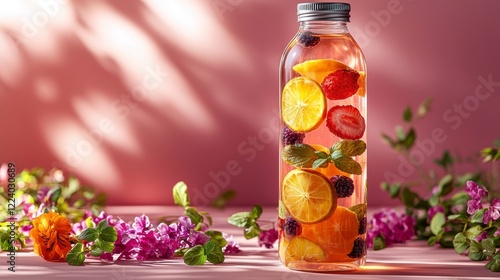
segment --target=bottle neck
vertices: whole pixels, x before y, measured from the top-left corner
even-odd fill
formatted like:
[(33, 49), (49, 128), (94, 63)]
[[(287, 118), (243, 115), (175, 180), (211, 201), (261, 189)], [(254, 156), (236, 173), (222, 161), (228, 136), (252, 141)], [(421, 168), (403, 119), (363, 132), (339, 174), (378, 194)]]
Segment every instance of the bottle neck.
[(331, 33), (340, 34), (348, 34), (349, 32), (347, 26), (347, 21), (300, 21), (300, 30), (305, 31), (310, 31), (314, 33), (321, 34), (333, 34)]

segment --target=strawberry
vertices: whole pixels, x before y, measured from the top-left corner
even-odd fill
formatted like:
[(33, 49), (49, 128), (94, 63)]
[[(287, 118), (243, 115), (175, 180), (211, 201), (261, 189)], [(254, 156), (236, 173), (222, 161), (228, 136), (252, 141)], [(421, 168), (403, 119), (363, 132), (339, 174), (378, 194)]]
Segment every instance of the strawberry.
[(339, 100), (347, 98), (353, 95), (358, 91), (359, 87), (358, 80), (360, 75), (357, 71), (348, 69), (340, 69), (326, 76), (321, 85), (324, 93), (328, 99), (335, 100)]
[(360, 113), (358, 109), (350, 105), (344, 106), (334, 106), (328, 111), (327, 116), (326, 124), (330, 131), (335, 135), (343, 139), (358, 139), (362, 137), (364, 133), (365, 129), (365, 121), (363, 117)]

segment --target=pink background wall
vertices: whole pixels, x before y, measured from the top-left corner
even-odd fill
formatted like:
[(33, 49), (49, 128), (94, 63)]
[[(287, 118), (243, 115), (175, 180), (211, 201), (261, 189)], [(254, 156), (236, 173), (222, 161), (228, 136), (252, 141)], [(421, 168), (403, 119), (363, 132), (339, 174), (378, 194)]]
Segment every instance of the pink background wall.
[[(0, 162), (14, 161), (19, 169), (40, 166), (47, 168), (59, 167), (78, 176), (86, 183), (108, 193), (110, 204), (172, 204), (171, 188), (178, 180), (185, 180), (197, 205), (204, 205), (221, 190), (231, 188), (238, 190), (233, 204), (277, 204), (278, 132), (273, 124), (278, 116), (278, 65), (283, 49), (299, 27), (296, 21), (296, 1), (232, 0), (132, 1), (68, 1), (43, 0), (1, 2), (0, 7), (0, 122), (3, 131), (0, 142)], [(420, 139), (432, 139), (432, 130), (441, 131), (443, 141), (432, 142), (433, 149), (425, 150), (424, 164), (428, 164), (446, 148), (467, 155), (491, 143), (499, 135), (500, 71), (499, 1), (425, 1), (395, 0), (353, 1), (350, 29), (364, 50), (368, 67), (368, 88), (369, 202), (372, 206), (395, 203), (378, 186), (388, 172), (407, 178), (415, 177), (417, 171), (402, 174), (398, 169), (400, 160), (380, 139), (381, 132), (392, 132), (405, 106), (417, 104), (429, 96), (434, 99), (433, 110), (428, 119), (418, 124)], [(482, 87), (481, 79), (495, 81)]]

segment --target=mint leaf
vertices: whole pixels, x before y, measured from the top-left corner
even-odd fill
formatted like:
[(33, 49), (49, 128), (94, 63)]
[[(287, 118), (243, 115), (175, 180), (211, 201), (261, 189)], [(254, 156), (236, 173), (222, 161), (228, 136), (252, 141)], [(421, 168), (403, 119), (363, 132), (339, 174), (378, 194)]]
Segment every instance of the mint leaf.
[(450, 174), (448, 174), (441, 179), (438, 185), (439, 186), (438, 191), (438, 195), (440, 196), (444, 196), (448, 194), (452, 191), (453, 191), (453, 176)]
[(228, 202), (235, 197), (236, 193), (234, 190), (229, 189), (222, 192), (221, 194), (216, 197), (212, 203), (212, 207), (218, 208), (220, 209), (225, 208)]
[(327, 159), (329, 156), (329, 154), (325, 152), (321, 151), (317, 151), (316, 149), (315, 154), (316, 154), (318, 158), (323, 159)]
[(461, 222), (466, 223), (467, 221), (467, 217), (464, 213), (461, 213), (457, 214), (453, 214), (448, 216), (448, 220), (450, 221), (455, 220), (457, 220)]
[(282, 158), (286, 163), (296, 167), (303, 168), (311, 168), (315, 160), (318, 159), (318, 155), (316, 154), (316, 150), (312, 147), (306, 144), (294, 144), (285, 146), (282, 152)]
[(403, 113), (403, 120), (406, 122), (411, 122), (413, 115), (411, 108), (411, 107), (408, 106)]
[(81, 243), (77, 243), (68, 253), (66, 257), (66, 262), (70, 265), (72, 265), (79, 266), (83, 264), (85, 260), (85, 253), (83, 249), (83, 244)]
[(465, 237), (466, 235), (467, 239), (472, 240), (476, 238), (476, 237), (482, 233), (483, 229), (480, 225), (476, 225), (476, 226), (469, 228), (465, 233)]
[(349, 208), (349, 209), (357, 214), (358, 221), (360, 221), (365, 217), (367, 212), (367, 208), (366, 204), (358, 204)]
[(278, 210), (278, 214), (279, 218), (284, 219), (286, 219), (287, 213), (287, 211), (282, 201), (280, 199), (279, 201)]
[(102, 255), (104, 251), (100, 248), (94, 245), (93, 247), (92, 245), (92, 248), (90, 252), (91, 255), (95, 257), (98, 257)]
[(244, 237), (248, 240), (252, 238), (260, 236), (261, 232), (261, 230), (257, 223), (253, 223), (251, 226), (244, 228)]
[(440, 212), (439, 212), (435, 214), (431, 221), (430, 226), (431, 231), (434, 235), (438, 235), (442, 230), (443, 232), (443, 227), (446, 221), (444, 213)]
[(313, 162), (312, 168), (314, 169), (319, 168), (326, 168), (328, 165), (330, 160), (327, 158), (319, 158)]
[(470, 220), (473, 223), (482, 223), (483, 221), (483, 219), (484, 213), (486, 209), (484, 208), (479, 210), (474, 213)]
[(254, 222), (252, 218), (251, 217), (251, 213), (249, 212), (240, 212), (234, 214), (227, 219), (228, 223), (232, 225), (237, 227), (244, 228), (248, 227)]
[(374, 250), (380, 250), (386, 248), (386, 244), (384, 239), (380, 236), (376, 236), (374, 239)]
[(173, 195), (174, 203), (180, 206), (185, 207), (189, 206), (190, 202), (187, 191), (187, 186), (183, 181), (179, 181), (173, 188)]
[(350, 157), (345, 156), (341, 156), (334, 160), (335, 165), (339, 170), (350, 174), (354, 174), (358, 175), (362, 174), (362, 169), (360, 164)]
[(486, 264), (485, 268), (488, 269), (493, 272), (500, 272), (500, 251), (499, 253), (495, 254), (493, 258)]
[(206, 263), (207, 258), (204, 247), (201, 245), (197, 245), (187, 250), (189, 251), (186, 251), (183, 257), (184, 263), (188, 265), (202, 265)]
[(219, 231), (210, 230), (205, 232), (205, 234), (211, 238), (210, 241), (214, 242), (221, 247), (223, 247), (227, 245), (227, 241), (224, 239), (223, 234)]
[(216, 243), (212, 241), (208, 241), (208, 242), (204, 244), (204, 250), (208, 261), (214, 264), (218, 264), (223, 263), (225, 259), (224, 255), (222, 251), (222, 247), (220, 246)]
[(496, 251), (495, 243), (494, 242), (492, 238), (486, 238), (488, 239), (484, 239), (481, 241), (481, 245), (483, 249), (483, 253), (487, 256), (489, 257), (493, 257)]
[(438, 240), (438, 236), (431, 236), (428, 240), (427, 242), (428, 246), (434, 246), (435, 244)]
[(78, 238), (81, 239), (91, 242), (95, 241), (98, 237), (98, 229), (96, 228), (87, 228), (81, 232), (79, 236), (78, 234)]
[(56, 203), (57, 203), (58, 200), (60, 196), (62, 191), (61, 187), (58, 186), (53, 188), (48, 191), (47, 195), (50, 199), (51, 202)]
[(333, 149), (335, 150), (339, 150), (341, 151), (343, 155), (351, 157), (354, 156), (358, 156), (362, 154), (366, 151), (366, 143), (362, 140), (343, 140), (333, 145)]
[(469, 248), (469, 242), (466, 237), (463, 233), (457, 233), (454, 238), (453, 243), (454, 248), (457, 253), (460, 254)]
[(468, 255), (471, 260), (479, 261), (483, 260), (487, 259), (486, 258), (485, 254), (483, 253), (483, 249), (480, 243), (474, 240), (472, 240), (470, 246)]
[(262, 211), (263, 211), (261, 206), (260, 205), (256, 205), (252, 207), (251, 217), (255, 219), (258, 219), (262, 213)]
[(100, 248), (101, 249), (106, 252), (112, 252), (114, 249), (114, 243), (117, 239), (117, 232), (115, 228), (111, 226), (109, 226), (107, 220), (102, 220), (98, 225), (96, 229), (98, 230), (98, 236), (96, 241), (95, 242), (96, 247)]
[(202, 215), (198, 212), (196, 208), (187, 206), (185, 209), (184, 214), (189, 217), (192, 223), (196, 225), (198, 225), (202, 223), (204, 219)]

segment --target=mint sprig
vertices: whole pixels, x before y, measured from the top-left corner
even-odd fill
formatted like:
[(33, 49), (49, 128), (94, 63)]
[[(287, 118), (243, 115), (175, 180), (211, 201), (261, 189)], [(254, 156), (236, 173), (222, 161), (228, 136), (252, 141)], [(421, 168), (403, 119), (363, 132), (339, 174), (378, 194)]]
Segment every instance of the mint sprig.
[(333, 163), (338, 169), (346, 173), (358, 175), (362, 173), (362, 167), (353, 157), (362, 155), (366, 150), (366, 143), (362, 140), (343, 140), (336, 143), (330, 148), (328, 153), (323, 151), (319, 151), (307, 144), (294, 144), (285, 146), (282, 152), (282, 157), (285, 162), (297, 168), (324, 168)]
[(244, 229), (244, 236), (247, 240), (252, 238), (257, 237), (261, 234), (262, 230), (257, 222), (262, 213), (262, 207), (259, 205), (255, 205), (250, 212), (240, 212), (234, 214), (227, 219), (228, 223), (234, 226)]
[(208, 261), (213, 264), (219, 264), (224, 262), (225, 258), (223, 253), (222, 248), (217, 242), (211, 240), (203, 245), (197, 245), (191, 248), (185, 253), (183, 258), (184, 262), (188, 265), (203, 265)]
[(188, 193), (188, 189), (186, 183), (181, 181), (174, 186), (172, 191), (173, 195), (174, 203), (184, 208), (184, 215), (188, 216), (192, 222), (196, 225), (195, 229), (198, 230), (202, 228), (204, 224), (208, 226), (212, 226), (212, 219), (209, 213), (204, 211), (199, 211), (194, 207), (191, 206), (190, 199)]
[[(78, 266), (83, 265), (85, 259), (85, 255), (88, 253), (95, 257), (99, 257), (105, 252), (111, 253), (114, 249), (114, 243), (117, 238), (117, 232), (115, 228), (109, 225), (107, 220), (103, 220), (95, 227), (90, 227), (84, 230), (77, 238), (77, 243), (68, 253), (66, 257), (67, 264)], [(84, 244), (94, 243), (90, 246), (85, 246)]]

